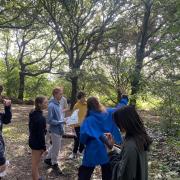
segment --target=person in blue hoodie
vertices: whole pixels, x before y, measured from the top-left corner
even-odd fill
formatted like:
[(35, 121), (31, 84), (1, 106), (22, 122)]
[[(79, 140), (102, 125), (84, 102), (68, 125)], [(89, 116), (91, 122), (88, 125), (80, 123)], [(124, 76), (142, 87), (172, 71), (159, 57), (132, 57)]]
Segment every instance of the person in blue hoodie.
[(127, 105), (128, 105), (129, 99), (127, 95), (122, 95), (120, 100), (116, 107), (117, 109), (118, 107), (118, 109), (123, 107)]
[(48, 153), (45, 160), (44, 161), (47, 165), (51, 166), (56, 174), (57, 175), (61, 175), (62, 173), (62, 172), (59, 167), (58, 164), (57, 160), (61, 145), (62, 136), (64, 133), (64, 131), (63, 126), (64, 122), (62, 118), (62, 113), (60, 106), (60, 100), (62, 96), (62, 88), (60, 87), (56, 87), (52, 92), (53, 98), (49, 101), (48, 110), (48, 118), (49, 130), (51, 133), (51, 139), (52, 143), (48, 151)]
[(78, 180), (90, 180), (92, 174), (96, 166), (99, 165), (101, 166), (102, 175), (102, 179), (105, 180), (110, 180), (111, 178), (111, 172), (108, 155), (107, 152), (106, 147), (104, 143), (101, 138), (102, 137), (104, 136), (104, 133), (111, 132), (117, 144), (121, 144), (122, 141), (120, 132), (112, 119), (112, 114), (115, 110), (115, 108), (113, 109), (107, 109), (105, 108), (101, 105), (96, 97), (90, 97), (87, 101), (87, 115), (80, 128), (80, 142), (85, 145), (85, 149), (82, 164), (79, 168), (78, 175)]

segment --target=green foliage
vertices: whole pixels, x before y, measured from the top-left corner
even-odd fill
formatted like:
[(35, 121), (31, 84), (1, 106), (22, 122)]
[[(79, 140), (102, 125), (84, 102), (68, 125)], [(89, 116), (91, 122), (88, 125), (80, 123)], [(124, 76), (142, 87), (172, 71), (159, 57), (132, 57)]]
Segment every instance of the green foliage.
[(166, 59), (166, 61), (161, 62), (161, 74), (157, 73), (153, 78), (151, 82), (150, 83), (150, 89), (152, 93), (161, 98), (161, 102), (157, 108), (161, 118), (161, 123), (162, 129), (163, 129), (167, 132), (174, 135), (178, 135), (179, 134), (180, 120), (180, 91), (180, 82), (178, 76), (179, 78), (179, 63), (174, 55), (171, 52), (172, 56), (172, 57), (167, 57), (170, 59)]
[(153, 94), (149, 92), (145, 93), (143, 90), (142, 94), (141, 92), (137, 98), (137, 107), (138, 109), (147, 110), (154, 111), (158, 108), (156, 107), (159, 107), (161, 102), (161, 98), (160, 97)]
[[(179, 80), (180, 74), (179, 51), (180, 35), (179, 31), (180, 27), (180, 1), (176, 0), (154, 0), (150, 12), (149, 18), (146, 16), (145, 5), (148, 1), (133, 0), (131, 1), (116, 1), (112, 0), (102, 1), (81, 0), (79, 1), (72, 0), (62, 1), (53, 0), (25, 1), (20, 0), (10, 1), (3, 0), (0, 6), (0, 28), (10, 28), (8, 29), (0, 29), (0, 83), (4, 84), (7, 96), (18, 97), (19, 79), (19, 72), (25, 73), (25, 99), (33, 99), (40, 94), (50, 97), (52, 88), (56, 86), (63, 86), (66, 97), (74, 98), (76, 91), (71, 94), (73, 88), (85, 91), (88, 96), (98, 96), (105, 105), (114, 106), (119, 99), (121, 93), (131, 94), (132, 90), (132, 86), (138, 86), (131, 99), (137, 99), (137, 106), (142, 109), (157, 109), (161, 117), (161, 124), (164, 129), (168, 130), (179, 127), (179, 109), (180, 84)], [(78, 86), (72, 87), (72, 77), (79, 77)], [(47, 67), (52, 67), (51, 71), (58, 76), (48, 74), (40, 75), (43, 71), (47, 73), (50, 71)], [(142, 62), (137, 62), (137, 55), (143, 55)], [(144, 19), (149, 20), (146, 29), (143, 23)], [(47, 51), (47, 56), (42, 55)], [(52, 63), (51, 59), (55, 59)]]
[(19, 78), (18, 75), (19, 77), (19, 72), (17, 66), (17, 65), (14, 58), (12, 57), (10, 57), (9, 60), (9, 62), (13, 64), (13, 68), (11, 68), (8, 70), (5, 65), (3, 59), (0, 59), (0, 75), (2, 79), (0, 80), (3, 82), (1, 82), (4, 86), (7, 96), (13, 97), (17, 97), (19, 84), (18, 82)]
[(35, 99), (35, 97), (39, 95), (43, 95), (49, 97), (51, 97), (52, 85), (53, 87), (53, 82), (49, 81), (49, 80), (46, 75), (42, 75), (38, 76), (36, 78), (32, 77), (27, 77), (26, 80), (25, 95), (25, 99)]
[[(180, 127), (180, 101), (179, 96), (180, 94), (176, 91), (179, 91), (180, 93), (180, 88), (177, 88), (177, 85), (175, 84), (171, 81), (166, 81), (161, 84), (161, 93), (160, 93), (163, 100), (159, 108), (159, 110), (161, 117), (161, 124), (164, 130), (174, 135), (177, 135)], [(162, 87), (163, 86), (165, 87)]]

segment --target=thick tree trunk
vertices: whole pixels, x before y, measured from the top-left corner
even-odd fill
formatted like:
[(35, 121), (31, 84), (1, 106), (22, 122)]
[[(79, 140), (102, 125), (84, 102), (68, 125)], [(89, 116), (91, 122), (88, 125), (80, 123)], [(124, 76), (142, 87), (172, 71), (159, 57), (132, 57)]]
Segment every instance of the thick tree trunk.
[(133, 78), (131, 82), (131, 94), (132, 96), (131, 101), (130, 103), (135, 105), (136, 103), (136, 94), (138, 93), (140, 86), (141, 73), (143, 65), (143, 61), (145, 57), (145, 50), (147, 42), (149, 37), (148, 36), (148, 32), (150, 17), (152, 5), (152, 0), (148, 0), (144, 1), (144, 14), (142, 26), (142, 29), (137, 40), (136, 49), (136, 65), (134, 71)]
[(76, 77), (71, 77), (71, 88), (72, 86), (71, 93), (71, 105), (70, 109), (72, 110), (74, 105), (76, 102), (76, 97), (78, 89), (78, 76), (74, 76)]
[(19, 85), (18, 98), (19, 99), (23, 101), (24, 96), (25, 82), (25, 76), (21, 71), (19, 74)]
[(135, 105), (136, 103), (136, 95), (138, 92), (140, 87), (141, 73), (143, 61), (143, 58), (140, 58), (136, 59), (136, 64), (134, 72), (133, 78), (131, 82), (131, 94), (132, 98), (131, 99), (130, 104)]

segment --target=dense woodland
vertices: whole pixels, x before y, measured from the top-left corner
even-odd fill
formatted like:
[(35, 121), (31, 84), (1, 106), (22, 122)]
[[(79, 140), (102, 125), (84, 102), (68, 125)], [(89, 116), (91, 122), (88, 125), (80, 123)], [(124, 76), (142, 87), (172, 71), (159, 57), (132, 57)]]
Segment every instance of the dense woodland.
[(122, 94), (128, 94), (130, 98), (130, 103), (135, 104), (142, 109), (150, 109), (160, 115), (163, 128), (174, 136), (180, 135), (178, 131), (180, 124), (179, 120), (180, 112), (180, 61), (179, 57), (180, 49), (180, 1), (178, 0), (71, 0), (64, 1), (60, 0), (15, 0), (11, 1), (7, 0), (1, 0), (0, 7), (0, 83), (4, 85), (5, 89), (5, 95), (20, 102), (31, 99), (40, 94), (50, 97), (52, 88), (57, 85), (64, 85), (65, 96), (68, 97), (73, 105), (76, 100), (76, 94), (78, 90), (84, 90), (89, 95), (97, 95), (105, 105), (113, 105), (117, 103)]
[[(119, 100), (122, 94), (127, 94), (130, 100), (130, 104), (135, 105), (145, 124), (148, 134), (154, 139), (149, 155), (149, 180), (161, 179), (167, 180), (180, 178), (180, 87), (180, 0), (174, 0), (25, 0), (0, 0), (0, 82), (4, 87), (4, 96), (12, 100), (13, 119), (11, 125), (5, 126), (3, 131), (6, 141), (7, 159), (11, 161), (6, 179), (19, 180), (30, 179), (31, 175), (29, 148), (27, 144), (28, 140), (28, 112), (33, 108), (32, 103), (37, 95), (44, 95), (50, 98), (54, 86), (64, 86), (64, 94), (70, 101), (72, 108), (76, 100), (76, 95), (79, 90), (83, 90), (89, 96), (97, 96), (105, 106), (115, 106)], [(75, 179), (81, 159), (73, 160), (66, 159), (72, 151), (72, 139), (64, 139), (60, 160), (62, 168), (66, 175), (60, 179), (65, 180)], [(50, 179), (57, 179), (43, 165), (40, 170)], [(98, 167), (94, 174), (93, 178), (98, 179), (100, 175)], [(0, 110), (4, 110), (2, 104), (0, 104)]]

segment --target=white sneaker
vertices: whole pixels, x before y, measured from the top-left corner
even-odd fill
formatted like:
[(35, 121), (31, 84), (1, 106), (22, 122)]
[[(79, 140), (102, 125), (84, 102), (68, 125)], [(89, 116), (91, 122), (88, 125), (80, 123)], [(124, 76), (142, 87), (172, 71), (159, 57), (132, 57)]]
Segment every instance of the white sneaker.
[(77, 154), (76, 153), (72, 153), (69, 157), (69, 159), (73, 159), (77, 158)]
[(83, 152), (79, 153), (81, 152), (78, 153), (79, 157), (83, 157), (84, 152), (83, 154)]

